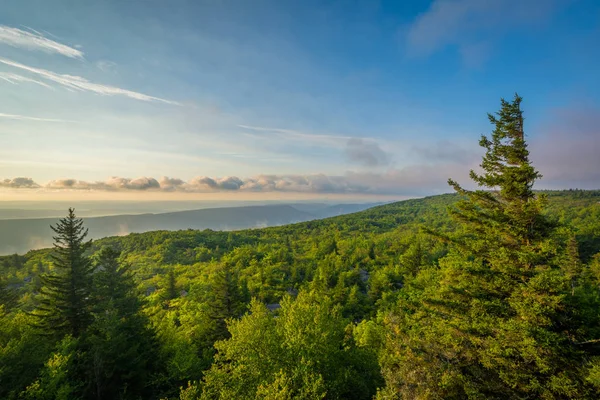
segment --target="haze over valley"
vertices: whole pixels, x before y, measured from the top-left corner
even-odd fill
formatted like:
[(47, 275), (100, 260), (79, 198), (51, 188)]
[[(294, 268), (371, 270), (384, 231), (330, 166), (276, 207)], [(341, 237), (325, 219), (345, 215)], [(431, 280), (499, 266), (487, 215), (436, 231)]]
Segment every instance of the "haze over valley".
[[(234, 230), (275, 226), (330, 217), (364, 210), (381, 203), (343, 204), (310, 203), (255, 205), (228, 207), (208, 208), (195, 210), (155, 213), (147, 212), (156, 209), (162, 210), (166, 207), (181, 208), (198, 206), (198, 203), (179, 203), (175, 204), (155, 203), (120, 203), (112, 204), (112, 209), (102, 209), (97, 202), (86, 206), (97, 206), (78, 213), (84, 220), (89, 230), (91, 240), (109, 236), (119, 236), (156, 230), (178, 230), (191, 229)], [(0, 209), (0, 255), (16, 253), (24, 253), (30, 250), (51, 247), (53, 242), (53, 233), (49, 226), (56, 224), (66, 211), (57, 209), (31, 209), (27, 210), (17, 209)], [(115, 215), (113, 213), (136, 210), (137, 214), (125, 214)], [(98, 215), (106, 212), (107, 216), (87, 217), (86, 214)], [(215, 207), (213, 202), (206, 205)], [(56, 218), (37, 218), (41, 216)]]

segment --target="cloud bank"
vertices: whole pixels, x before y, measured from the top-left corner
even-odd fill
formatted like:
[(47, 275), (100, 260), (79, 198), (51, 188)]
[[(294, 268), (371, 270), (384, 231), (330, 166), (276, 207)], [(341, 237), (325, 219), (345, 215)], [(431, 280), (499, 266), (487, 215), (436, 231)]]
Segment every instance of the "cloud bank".
[(0, 180), (0, 188), (38, 188), (41, 187), (30, 178), (20, 177), (16, 177), (18, 178)]
[(57, 54), (76, 59), (83, 59), (84, 53), (77, 49), (57, 42), (49, 39), (36, 31), (30, 32), (16, 28), (0, 25), (0, 42), (16, 48), (24, 48), (29, 50), (40, 51), (52, 54)]
[[(242, 179), (234, 176), (218, 177), (198, 176), (187, 181), (177, 178), (164, 177), (157, 179), (150, 177), (142, 177), (134, 179), (119, 177), (112, 177), (104, 181), (85, 181), (74, 179), (63, 179), (53, 180), (44, 185), (39, 185), (32, 182), (32, 186), (11, 186), (5, 185), (5, 187), (23, 188), (30, 187), (42, 188), (52, 190), (90, 190), (113, 191), (151, 191), (201, 193), (220, 192), (287, 192), (310, 193), (369, 193), (369, 188), (361, 184), (355, 183), (341, 176), (329, 176), (322, 174), (313, 175), (261, 175), (254, 177)], [(19, 181), (27, 178), (16, 178), (5, 182)]]

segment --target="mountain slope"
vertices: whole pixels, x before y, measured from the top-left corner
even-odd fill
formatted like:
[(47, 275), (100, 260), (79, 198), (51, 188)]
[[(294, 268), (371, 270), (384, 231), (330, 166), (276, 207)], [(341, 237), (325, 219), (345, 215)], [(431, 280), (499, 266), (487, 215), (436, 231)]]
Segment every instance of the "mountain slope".
[[(139, 233), (160, 230), (204, 229), (221, 230), (234, 230), (275, 226), (317, 219), (368, 208), (372, 204), (359, 204), (330, 206), (326, 204), (316, 204), (311, 207), (305, 206), (313, 212), (300, 210), (292, 205), (277, 204), (273, 205), (215, 208), (154, 214), (117, 215), (113, 216), (84, 218), (86, 226), (89, 228), (90, 238), (96, 239), (109, 236), (120, 236), (135, 232)], [(51, 247), (52, 243), (52, 232), (49, 225), (55, 225), (59, 218), (33, 218), (29, 219), (20, 219), (0, 220), (0, 254), (22, 253), (32, 249)]]

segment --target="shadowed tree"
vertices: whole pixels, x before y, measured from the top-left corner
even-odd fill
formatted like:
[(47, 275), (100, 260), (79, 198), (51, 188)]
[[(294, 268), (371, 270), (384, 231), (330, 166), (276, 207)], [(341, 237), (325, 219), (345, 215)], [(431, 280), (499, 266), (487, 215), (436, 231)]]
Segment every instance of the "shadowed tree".
[(106, 399), (127, 399), (148, 398), (153, 395), (149, 384), (150, 376), (157, 371), (156, 364), (157, 342), (154, 333), (150, 328), (146, 316), (141, 313), (141, 303), (135, 292), (134, 282), (127, 266), (121, 265), (118, 259), (119, 253), (109, 247), (105, 247), (95, 256), (95, 264), (98, 271), (94, 276), (95, 290), (94, 320), (83, 337), (81, 345), (83, 353), (79, 366), (84, 368), (77, 373), (86, 377), (86, 384), (82, 389), (85, 398)]
[(92, 241), (86, 241), (88, 230), (83, 227), (83, 220), (76, 217), (74, 209), (70, 208), (67, 217), (60, 219), (56, 226), (51, 227), (55, 234), (54, 238), (54, 251), (51, 257), (53, 264), (53, 271), (41, 277), (42, 284), (40, 300), (37, 308), (33, 314), (38, 317), (37, 325), (43, 333), (70, 334), (74, 337), (79, 337), (91, 321), (91, 293), (93, 266), (90, 260), (85, 254)]
[(243, 293), (240, 289), (240, 285), (237, 272), (229, 263), (219, 263), (216, 267), (210, 277), (209, 311), (208, 312), (209, 318), (214, 322), (214, 340), (220, 340), (230, 337), (226, 324), (227, 319), (239, 317), (243, 312), (245, 305)]

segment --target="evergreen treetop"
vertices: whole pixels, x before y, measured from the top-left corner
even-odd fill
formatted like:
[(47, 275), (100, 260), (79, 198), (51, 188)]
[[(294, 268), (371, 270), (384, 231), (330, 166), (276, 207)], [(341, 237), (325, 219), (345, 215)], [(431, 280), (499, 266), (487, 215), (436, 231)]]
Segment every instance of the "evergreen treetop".
[(54, 271), (41, 276), (42, 286), (41, 295), (37, 309), (34, 313), (38, 318), (39, 326), (43, 333), (49, 333), (70, 334), (75, 337), (79, 336), (90, 322), (91, 293), (93, 266), (91, 261), (85, 254), (91, 245), (91, 241), (86, 241), (88, 230), (83, 227), (83, 220), (76, 217), (74, 209), (70, 207), (67, 217), (60, 219), (56, 226), (50, 226), (55, 233), (54, 240), (54, 251), (51, 258)]

